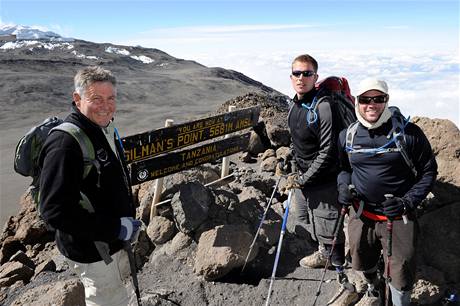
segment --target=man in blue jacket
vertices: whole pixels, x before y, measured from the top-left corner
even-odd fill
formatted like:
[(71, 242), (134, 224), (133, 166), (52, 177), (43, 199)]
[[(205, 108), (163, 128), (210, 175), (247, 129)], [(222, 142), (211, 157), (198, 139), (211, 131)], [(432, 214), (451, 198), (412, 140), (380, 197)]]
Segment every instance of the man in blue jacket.
[[(377, 264), (383, 249), (387, 277), (394, 306), (410, 306), (410, 296), (415, 277), (415, 251), (418, 234), (417, 227), (416, 208), (432, 189), (437, 173), (437, 165), (429, 142), (421, 129), (416, 125), (403, 120), (402, 114), (388, 107), (389, 93), (386, 81), (374, 79), (367, 79), (360, 83), (355, 107), (358, 123), (349, 127), (349, 131), (342, 131), (339, 137), (339, 158), (342, 170), (338, 177), (339, 203), (348, 206), (352, 205), (348, 227), (350, 251), (353, 269), (362, 272), (368, 284), (368, 290), (365, 296), (357, 305), (380, 305), (378, 287), (381, 283), (377, 276)], [(399, 116), (399, 122), (405, 121), (396, 129), (397, 121), (395, 116)]]
[(136, 233), (141, 223), (133, 218), (135, 214), (129, 181), (123, 157), (123, 152), (116, 138), (113, 125), (113, 117), (116, 110), (116, 80), (110, 71), (94, 65), (78, 71), (74, 79), (75, 89), (73, 100), (72, 111), (65, 120), (80, 130), (84, 139), (89, 141), (94, 149), (95, 157), (89, 172), (84, 175), (85, 163), (81, 146), (71, 133), (60, 130), (52, 131), (46, 140), (40, 158), (42, 170), (40, 177), (40, 210), (42, 218), (56, 231), (55, 238), (58, 249), (67, 258), (69, 265), (79, 276), (85, 288), (86, 305), (128, 305), (135, 304), (136, 300), (132, 286), (125, 286), (123, 280), (130, 274), (127, 254), (123, 249), (123, 243), (131, 240)]

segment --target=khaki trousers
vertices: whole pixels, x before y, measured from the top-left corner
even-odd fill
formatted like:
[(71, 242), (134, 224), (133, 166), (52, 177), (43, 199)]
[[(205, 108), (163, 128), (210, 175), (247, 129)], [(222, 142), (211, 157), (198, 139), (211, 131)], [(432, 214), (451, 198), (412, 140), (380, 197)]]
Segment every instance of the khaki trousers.
[(130, 275), (130, 268), (127, 254), (125, 250), (121, 250), (112, 255), (113, 260), (108, 266), (102, 261), (87, 264), (73, 261), (67, 258), (70, 268), (80, 277), (85, 289), (85, 300), (87, 306), (126, 306), (137, 305), (134, 288), (129, 277)]

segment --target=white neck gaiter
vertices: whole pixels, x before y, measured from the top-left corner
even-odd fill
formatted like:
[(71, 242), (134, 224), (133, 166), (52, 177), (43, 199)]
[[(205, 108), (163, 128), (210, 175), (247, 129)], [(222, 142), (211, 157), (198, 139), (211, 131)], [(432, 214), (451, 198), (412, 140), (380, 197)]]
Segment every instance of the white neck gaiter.
[(377, 121), (375, 123), (371, 123), (367, 121), (363, 118), (359, 112), (359, 104), (357, 101), (355, 104), (355, 113), (359, 122), (368, 129), (375, 129), (379, 127), (384, 123), (388, 121), (391, 117), (391, 112), (388, 107), (388, 103), (385, 104), (385, 106), (384, 110)]
[(114, 130), (114, 126), (112, 121), (111, 120), (107, 127), (103, 128), (101, 128), (111, 148), (116, 155), (117, 153), (115, 145), (114, 135), (115, 131)]

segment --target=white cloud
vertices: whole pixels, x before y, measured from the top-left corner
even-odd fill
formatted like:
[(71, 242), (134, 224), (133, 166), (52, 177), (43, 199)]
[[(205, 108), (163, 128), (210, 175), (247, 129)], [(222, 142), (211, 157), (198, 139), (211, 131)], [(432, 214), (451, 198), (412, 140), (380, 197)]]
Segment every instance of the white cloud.
[[(404, 114), (412, 116), (422, 116), (432, 118), (450, 119), (460, 128), (460, 65), (459, 55), (447, 53), (402, 52), (384, 53), (378, 53), (362, 51), (346, 52), (317, 51), (311, 54), (318, 60), (320, 68), (319, 73), (321, 78), (331, 75), (345, 76), (349, 81), (353, 93), (360, 81), (367, 77), (376, 77), (384, 79), (388, 82), (390, 89), (390, 104), (398, 106)], [(208, 66), (218, 66), (239, 71), (285, 94), (292, 96), (293, 92), (289, 80), (290, 66), (292, 59), (300, 53), (289, 52), (241, 53), (228, 53), (225, 57), (206, 54), (200, 54), (192, 55), (193, 59)]]

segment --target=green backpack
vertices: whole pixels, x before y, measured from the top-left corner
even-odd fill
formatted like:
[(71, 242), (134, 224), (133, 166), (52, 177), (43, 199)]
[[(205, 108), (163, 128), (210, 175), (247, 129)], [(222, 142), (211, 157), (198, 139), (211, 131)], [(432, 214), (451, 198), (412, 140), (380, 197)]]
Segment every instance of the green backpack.
[(14, 161), (14, 170), (23, 176), (32, 177), (33, 180), (31, 184), (30, 189), (33, 198), (38, 209), (39, 203), (39, 182), (41, 170), (39, 163), (39, 157), (43, 146), (48, 135), (54, 131), (58, 130), (63, 131), (73, 136), (81, 148), (84, 160), (84, 164), (83, 179), (86, 178), (93, 166), (96, 168), (99, 174), (100, 165), (95, 157), (94, 148), (90, 140), (83, 130), (74, 124), (69, 122), (65, 122), (61, 119), (56, 117), (50, 117), (39, 125), (32, 128), (26, 135), (21, 138), (16, 147)]

